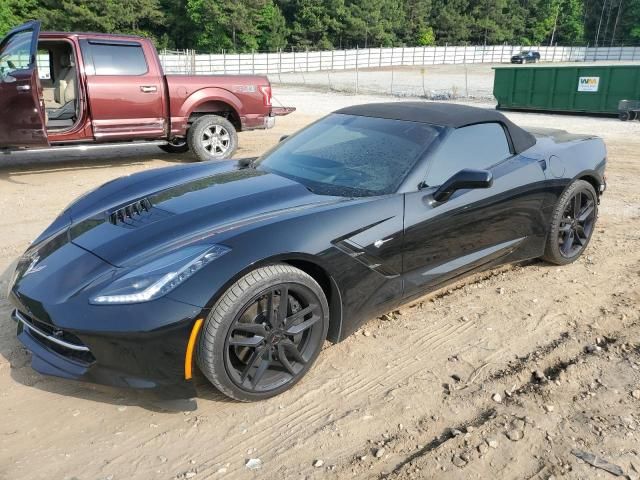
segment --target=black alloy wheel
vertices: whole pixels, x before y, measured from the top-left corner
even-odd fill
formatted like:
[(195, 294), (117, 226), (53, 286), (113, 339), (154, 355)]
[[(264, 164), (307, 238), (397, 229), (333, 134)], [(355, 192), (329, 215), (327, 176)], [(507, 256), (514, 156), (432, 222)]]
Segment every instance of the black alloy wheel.
[(579, 180), (569, 186), (559, 200), (553, 216), (544, 258), (552, 263), (561, 264), (571, 263), (581, 255), (587, 246), (593, 233), (597, 219), (598, 201), (596, 193), (592, 185), (585, 181)]
[(595, 222), (596, 200), (590, 197), (588, 192), (577, 191), (566, 207), (560, 223), (558, 238), (561, 253), (567, 258), (573, 258), (585, 247), (591, 236)]
[(313, 358), (317, 350), (319, 342), (324, 340), (319, 301), (311, 291), (303, 286), (285, 282), (260, 293), (235, 320), (230, 329), (225, 350), (225, 364), (230, 377), (238, 387), (256, 393), (271, 391), (291, 382), (295, 382), (304, 370), (305, 365)]
[(329, 317), (327, 301), (321, 288), (308, 274), (288, 265), (276, 264), (257, 269), (247, 274), (230, 287), (216, 304), (205, 324), (198, 348), (198, 364), (205, 375), (217, 388), (230, 397), (243, 401), (261, 400), (278, 394), (290, 388), (304, 376), (318, 356), (327, 334)]

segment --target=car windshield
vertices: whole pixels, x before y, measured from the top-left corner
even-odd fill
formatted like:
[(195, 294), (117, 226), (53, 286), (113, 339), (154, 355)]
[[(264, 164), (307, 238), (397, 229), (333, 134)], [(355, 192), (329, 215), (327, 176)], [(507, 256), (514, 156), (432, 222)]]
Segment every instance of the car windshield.
[(369, 196), (393, 193), (421, 157), (442, 131), (443, 127), (424, 123), (340, 114), (331, 114), (301, 131), (262, 156), (256, 162), (256, 168), (290, 178), (302, 184), (315, 193), (342, 196)]

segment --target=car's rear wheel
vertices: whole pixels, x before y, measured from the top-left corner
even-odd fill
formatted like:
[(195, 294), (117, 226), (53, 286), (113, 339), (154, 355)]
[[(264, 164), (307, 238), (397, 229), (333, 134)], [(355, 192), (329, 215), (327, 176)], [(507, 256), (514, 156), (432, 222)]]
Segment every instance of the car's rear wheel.
[(560, 198), (554, 210), (552, 218), (545, 251), (543, 258), (549, 262), (561, 265), (573, 262), (583, 253), (590, 241), (596, 224), (598, 209), (598, 201), (596, 192), (591, 184), (583, 180), (577, 180), (568, 187)]
[(178, 154), (185, 153), (189, 151), (189, 147), (186, 138), (181, 138), (179, 139), (175, 139), (168, 143), (163, 145), (159, 145), (160, 149), (168, 153), (174, 154)]
[(223, 117), (215, 115), (204, 115), (196, 120), (191, 126), (188, 131), (187, 138), (189, 148), (194, 154), (199, 161), (218, 160), (224, 160), (230, 158), (236, 151), (238, 144), (237, 132), (232, 123)]
[(259, 268), (247, 274), (230, 286), (217, 302), (206, 320), (197, 347), (197, 362), (202, 372), (222, 393), (241, 401), (257, 401), (277, 395), (292, 387), (304, 376), (316, 359), (326, 338), (329, 321), (329, 310), (327, 301), (322, 289), (314, 279), (302, 271), (286, 264), (275, 264)]

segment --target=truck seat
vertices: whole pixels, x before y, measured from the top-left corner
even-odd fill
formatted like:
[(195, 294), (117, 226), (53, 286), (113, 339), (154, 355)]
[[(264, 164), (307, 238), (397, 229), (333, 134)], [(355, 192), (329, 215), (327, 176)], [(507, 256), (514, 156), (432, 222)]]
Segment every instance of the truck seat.
[(57, 77), (53, 85), (53, 102), (48, 102), (47, 115), (50, 120), (68, 120), (76, 117), (76, 71), (72, 55), (65, 55), (60, 58), (60, 70)]

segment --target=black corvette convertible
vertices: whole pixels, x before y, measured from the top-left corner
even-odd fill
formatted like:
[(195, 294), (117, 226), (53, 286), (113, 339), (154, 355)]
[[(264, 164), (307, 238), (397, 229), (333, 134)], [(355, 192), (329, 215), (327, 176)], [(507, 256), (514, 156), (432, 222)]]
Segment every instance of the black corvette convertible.
[(260, 400), (283, 392), (302, 378), (317, 357), (325, 340), (341, 341), (368, 319), (465, 275), (501, 264), (539, 257), (556, 264), (569, 264), (581, 255), (593, 234), (600, 195), (605, 191), (606, 149), (601, 139), (554, 130), (525, 131), (495, 111), (455, 105), (419, 102), (360, 105), (342, 109), (303, 129), (257, 159), (183, 165), (144, 172), (111, 181), (74, 202), (34, 242), (20, 260), (9, 289), (20, 341), (32, 352), (32, 367), (41, 373), (112, 385), (161, 390), (175, 395), (194, 396), (193, 362), (218, 389), (237, 400)]

